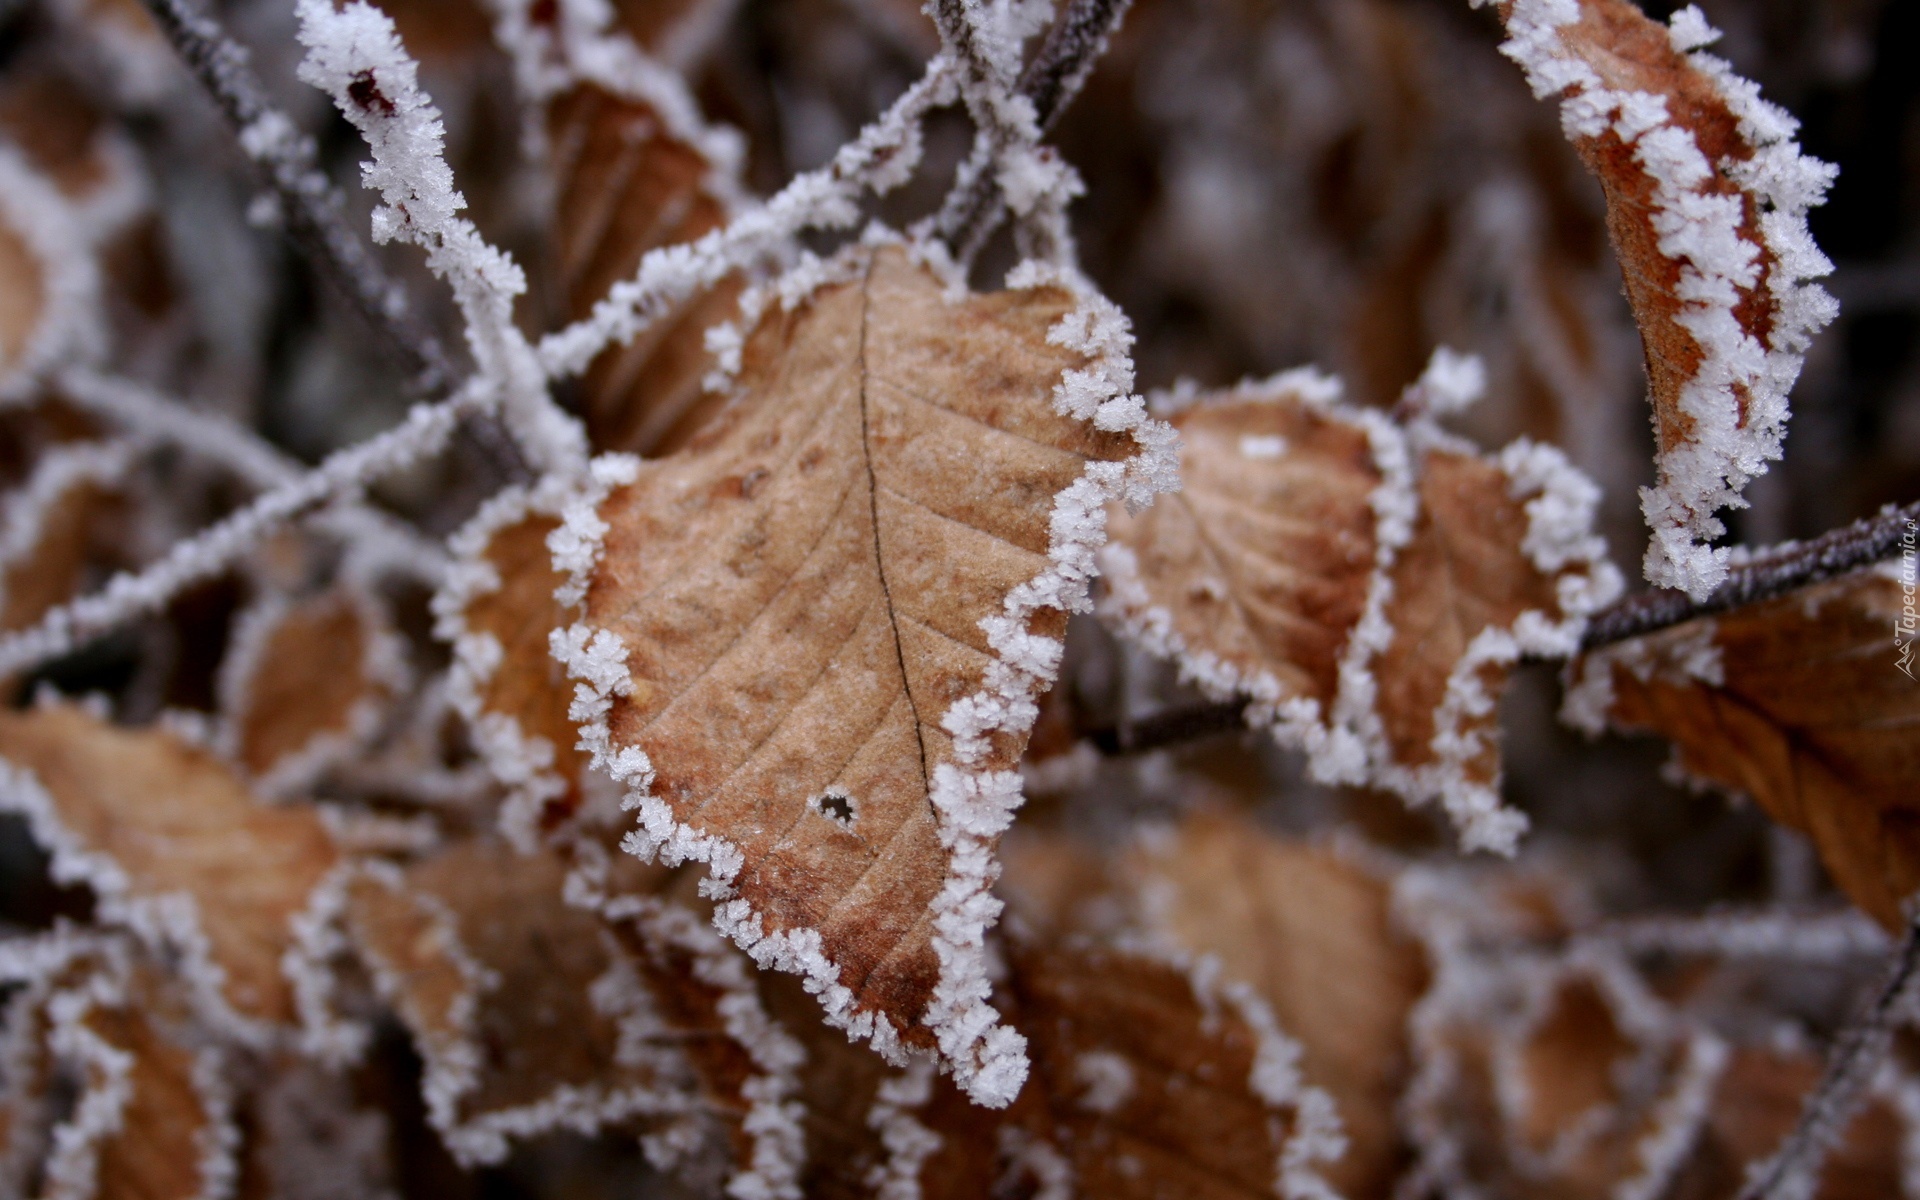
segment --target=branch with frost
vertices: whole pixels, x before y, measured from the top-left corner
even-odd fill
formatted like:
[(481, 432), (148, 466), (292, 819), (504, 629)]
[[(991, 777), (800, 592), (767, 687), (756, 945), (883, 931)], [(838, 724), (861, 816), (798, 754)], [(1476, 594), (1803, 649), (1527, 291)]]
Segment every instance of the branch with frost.
[[(455, 385), (454, 365), (436, 333), (422, 320), (403, 283), (389, 275), (345, 222), (345, 198), (318, 167), (314, 142), (268, 99), (263, 83), (248, 64), (246, 52), (215, 19), (184, 0), (146, 0), (147, 8), (182, 59), (216, 102), (242, 146), (273, 190), (281, 220), (293, 245), (321, 277), (329, 281), (405, 368), (418, 395), (443, 395)], [(514, 479), (529, 474), (517, 447), (482, 415), (464, 426), (486, 455)]]
[(527, 290), (525, 274), (509, 255), (487, 242), (470, 220), (459, 214), (466, 205), (444, 156), (444, 130), (439, 111), (417, 86), (417, 63), (404, 51), (390, 17), (360, 0), (336, 11), (330, 0), (300, 0), (298, 39), (309, 49), (297, 72), (302, 80), (326, 92), (366, 140), (373, 158), (362, 165), (363, 182), (382, 196), (372, 218), (375, 241), (405, 240), (425, 249), (429, 268), (449, 283), (463, 318), (469, 349), (508, 427), (537, 468), (574, 474), (583, 471), (588, 450), (584, 428), (556, 405), (547, 391), (547, 374), (513, 317), (514, 299)]
[[(1128, 9), (1132, 0), (1071, 0), (1066, 12), (1050, 31), (1019, 81), (1018, 92), (1031, 105), (1037, 134), (1044, 134), (1078, 93)], [(961, 262), (969, 261), (1004, 219), (999, 180), (969, 161), (936, 218), (936, 229)]]
[(174, 544), (162, 558), (139, 571), (118, 573), (99, 591), (49, 611), (32, 627), (0, 638), (0, 675), (33, 668), (73, 651), (90, 639), (137, 616), (158, 611), (187, 587), (218, 574), (285, 522), (429, 455), (442, 446), (461, 417), (484, 410), (492, 403), (484, 380), (475, 380), (446, 402), (416, 406), (397, 428), (331, 455), (311, 471), (292, 482), (268, 492), (193, 537)]
[(1820, 1082), (1806, 1098), (1799, 1121), (1772, 1157), (1752, 1166), (1738, 1200), (1784, 1200), (1809, 1195), (1827, 1154), (1838, 1142), (1890, 1052), (1896, 1028), (1913, 1020), (1920, 995), (1920, 910), (1911, 915), (1901, 944), (1894, 956), (1887, 978), (1868, 1010), (1839, 1035)]
[[(265, 491), (297, 485), (306, 468), (254, 432), (230, 420), (198, 411), (178, 400), (158, 394), (136, 382), (75, 367), (59, 376), (60, 394), (69, 402), (142, 438), (164, 443), (219, 465), (257, 490)], [(382, 564), (430, 582), (437, 580), (446, 560), (445, 548), (386, 513), (363, 504), (343, 502), (315, 520), (331, 525), (356, 555), (378, 554)]]
[(1591, 650), (1706, 616), (1766, 601), (1892, 557), (1900, 551), (1902, 535), (1920, 518), (1920, 501), (1901, 507), (1891, 507), (1803, 543), (1787, 543), (1734, 556), (1725, 581), (1702, 601), (1693, 601), (1683, 592), (1667, 590), (1640, 593), (1625, 598), (1594, 616), (1583, 639), (1582, 649)]

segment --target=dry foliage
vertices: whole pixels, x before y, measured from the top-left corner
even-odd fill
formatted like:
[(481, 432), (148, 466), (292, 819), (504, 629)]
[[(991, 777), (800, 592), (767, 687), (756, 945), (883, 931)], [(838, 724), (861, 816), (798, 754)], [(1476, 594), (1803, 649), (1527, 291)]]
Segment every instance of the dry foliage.
[[(1683, 1200), (1920, 1195), (1912, 894), (1920, 890), (1911, 528), (1888, 515), (1806, 546), (1731, 549), (1720, 515), (1781, 452), (1787, 400), (1813, 333), (1836, 317), (1806, 218), (1834, 180), (1686, 7), (1662, 25), (1625, 0), (1507, 0), (1482, 18), (1425, 0), (858, 2), (299, 0), (293, 23), (242, 0), (205, 20), (175, 0), (40, 0), (0, 11), (0, 679), (0, 1193), (57, 1200), (616, 1196)], [(1624, 740), (1586, 749), (1548, 727), (1545, 664), (1563, 664), (1563, 722), (1672, 744), (1670, 777), (1753, 799), (1772, 823), (1659, 787)], [(1606, 547), (1644, 479), (1649, 594), (1630, 598)], [(1636, 332), (1654, 418), (1654, 463), (1633, 442)], [(372, 206), (332, 194), (358, 158)], [(1784, 502), (1756, 489), (1753, 535)]]

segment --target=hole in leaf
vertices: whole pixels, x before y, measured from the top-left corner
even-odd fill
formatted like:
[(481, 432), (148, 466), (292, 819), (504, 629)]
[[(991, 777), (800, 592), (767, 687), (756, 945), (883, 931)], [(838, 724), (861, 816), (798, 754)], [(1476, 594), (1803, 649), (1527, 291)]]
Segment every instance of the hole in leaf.
[(851, 828), (855, 818), (855, 811), (852, 798), (838, 789), (830, 789), (816, 798), (814, 806), (821, 815), (846, 828)]

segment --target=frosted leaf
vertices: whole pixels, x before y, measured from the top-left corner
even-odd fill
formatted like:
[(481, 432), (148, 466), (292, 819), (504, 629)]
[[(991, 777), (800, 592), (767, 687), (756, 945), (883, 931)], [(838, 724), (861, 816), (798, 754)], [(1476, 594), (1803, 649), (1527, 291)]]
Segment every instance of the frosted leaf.
[(1301, 1049), (1300, 1070), (1332, 1097), (1347, 1139), (1347, 1153), (1321, 1171), (1340, 1195), (1376, 1195), (1398, 1172), (1399, 1132), (1392, 1111), (1407, 1082), (1405, 1020), (1426, 983), (1423, 955), (1391, 926), (1387, 882), (1332, 850), (1280, 838), (1242, 819), (1222, 814), (1196, 815), (1121, 861), (1112, 871), (1137, 896), (1145, 927), (1191, 954), (1218, 960), (1222, 979), (1252, 987)]
[[(994, 917), (992, 843), (1021, 799), (1014, 768), (1036, 715), (1033, 699), (1053, 678), (1067, 611), (1082, 604), (1107, 499), (1143, 501), (1168, 482), (1164, 429), (1139, 410), (1106, 432), (1069, 415), (1085, 398), (1124, 399), (1130, 378), (1124, 322), (1109, 303), (1059, 272), (1030, 272), (1008, 293), (951, 300), (946, 283), (896, 249), (854, 247), (831, 268), (819, 291), (766, 313), (747, 343), (738, 395), (722, 417), (669, 458), (644, 464), (595, 511), (571, 516), (553, 544), (585, 565), (582, 620), (555, 636), (555, 651), (582, 680), (573, 711), (597, 763), (627, 784), (640, 823), (629, 839), (636, 853), (709, 862), (720, 924), (764, 964), (804, 974), (834, 1022), (896, 1056), (901, 1045), (938, 1050), (977, 1100), (1007, 1104), (1025, 1071), (1018, 1044), (988, 1009), (981, 936)], [(831, 786), (852, 800), (852, 829), (806, 807)]]
[(228, 765), (206, 749), (184, 742), (164, 729), (131, 730), (112, 727), (83, 708), (58, 705), (0, 716), (0, 758), (5, 759), (0, 805), (25, 815), (36, 839), (51, 853), (54, 879), (92, 888), (101, 920), (129, 928), (145, 942), (178, 954), (202, 1016), (232, 1034), (251, 1038), (262, 1023), (290, 1023), (296, 1015), (292, 984), (282, 971), (282, 959), (294, 942), (292, 926), (336, 862), (337, 854), (318, 817), (308, 810), (262, 808)]
[(1699, 49), (1712, 35), (1697, 8), (1683, 8), (1665, 29), (1626, 0), (1510, 0), (1500, 6), (1510, 39), (1501, 49), (1523, 67), (1537, 96), (1561, 96), (1563, 128), (1607, 194), (1609, 229), (1644, 345), (1658, 447), (1658, 482), (1641, 496), (1653, 539), (1646, 556), (1647, 579), (1703, 599), (1726, 577), (1726, 552), (1706, 545), (1725, 530), (1715, 512), (1740, 504), (1743, 486), (1780, 456), (1790, 392), (1811, 337), (1834, 317), (1837, 307), (1813, 280), (1832, 271), (1806, 231), (1806, 210), (1821, 202), (1835, 170), (1801, 154), (1791, 137), (1797, 128), (1722, 60)]
[[(1326, 1095), (1298, 1070), (1299, 1050), (1257, 995), (1219, 982), (1214, 969), (1129, 939), (1019, 936), (1008, 941), (1001, 1002), (1028, 1034), (1035, 1072), (1017, 1099), (1005, 1110), (984, 1110), (922, 1060), (894, 1072), (796, 1015), (791, 1024), (807, 1042), (809, 1054), (798, 1095), (805, 1108), (811, 1154), (804, 1194), (959, 1200), (985, 1195), (1265, 1197), (1325, 1200), (1335, 1195), (1323, 1177), (1340, 1154), (1339, 1121)], [(806, 1003), (794, 986), (776, 980), (766, 987), (776, 1011), (786, 1013)]]
[(224, 1058), (194, 1029), (180, 988), (154, 965), (116, 955), (47, 999), (48, 1050), (77, 1076), (80, 1092), (67, 1119), (52, 1130), (43, 1195), (50, 1200), (115, 1199), (152, 1196), (200, 1197), (227, 1194), (234, 1182), (239, 1133), (233, 1122)]
[[(648, 103), (584, 83), (557, 96), (548, 107), (548, 136), (557, 188), (555, 264), (571, 318), (585, 318), (615, 283), (633, 274), (643, 255), (659, 247), (686, 244), (723, 225), (729, 214), (727, 182), (694, 144), (681, 139)], [(583, 378), (584, 410), (595, 448), (651, 454), (670, 450), (693, 432), (720, 400), (704, 386), (716, 363), (705, 338), (709, 329), (734, 316), (741, 282), (734, 276), (678, 304), (628, 341), (608, 346), (588, 367)]]
[(368, 869), (350, 885), (344, 921), (348, 938), (409, 1030), (425, 1064), (423, 1091), (429, 1120), (458, 1161), (468, 1164), (498, 1162), (513, 1141), (558, 1128), (587, 1134), (607, 1125), (682, 1115), (696, 1094), (692, 1069), (676, 1046), (642, 1039), (623, 1047), (622, 1021), (645, 1020), (649, 1012), (618, 1011), (595, 999), (598, 982), (631, 967), (594, 913), (568, 905), (562, 897), (565, 865), (550, 852), (523, 856), (492, 840), (466, 840), (403, 870)]
[[(1441, 802), (1469, 847), (1511, 852), (1525, 819), (1500, 804), (1496, 700), (1509, 668), (1521, 655), (1564, 656), (1575, 648), (1588, 615), (1617, 592), (1620, 582), (1591, 526), (1599, 492), (1554, 449), (1521, 440), (1494, 457), (1479, 455), (1420, 420), (1406, 426), (1299, 391), (1290, 376), (1192, 403), (1172, 419), (1182, 435), (1183, 491), (1140, 516), (1112, 513), (1114, 543), (1100, 555), (1106, 582), (1099, 611), (1126, 639), (1178, 665), (1183, 677), (1217, 699), (1246, 698), (1249, 720), (1304, 751), (1318, 779), (1390, 789), (1412, 803)], [(1282, 452), (1247, 455), (1248, 442)]]
[(454, 662), (448, 685), (453, 703), (465, 719), (489, 771), (509, 790), (500, 814), (501, 831), (516, 845), (530, 849), (543, 833), (551, 833), (581, 809), (587, 755), (576, 746), (577, 735), (568, 715), (571, 692), (565, 669), (548, 652), (550, 634), (568, 621), (567, 611), (554, 597), (567, 578), (552, 565), (547, 539), (559, 528), (569, 489), (548, 484), (531, 492), (511, 487), (487, 503), (451, 541), (458, 561), (433, 601), (437, 636), (453, 646)]
[(124, 477), (131, 460), (130, 446), (85, 443), (49, 449), (36, 463), (33, 475), (0, 507), (0, 629), (17, 630), (29, 626), (55, 606), (71, 598), (86, 580), (87, 568), (110, 558), (103, 534), (124, 493)]
[(226, 750), (265, 794), (286, 794), (310, 784), (325, 768), (359, 750), (374, 733), (381, 714), (406, 685), (404, 651), (374, 598), (344, 586), (297, 601), (269, 598), (240, 617), (221, 668), (221, 708), (226, 721)]
[(1602, 649), (1571, 665), (1566, 717), (1594, 733), (1603, 727), (1660, 734), (1675, 743), (1678, 764), (1689, 776), (1755, 800), (1774, 820), (1810, 835), (1833, 878), (1861, 908), (1891, 929), (1902, 927), (1901, 903), (1920, 886), (1920, 846), (1912, 781), (1920, 776), (1920, 688), (1896, 666), (1900, 647), (1889, 634), (1909, 611), (1896, 561), (1768, 601)]

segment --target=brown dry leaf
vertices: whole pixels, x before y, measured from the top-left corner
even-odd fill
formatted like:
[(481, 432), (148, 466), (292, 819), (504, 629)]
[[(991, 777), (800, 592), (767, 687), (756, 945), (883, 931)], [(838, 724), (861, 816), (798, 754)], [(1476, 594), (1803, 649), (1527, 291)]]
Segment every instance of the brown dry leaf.
[[(1666, 1194), (1672, 1200), (1720, 1200), (1737, 1195), (1749, 1165), (1774, 1153), (1798, 1120), (1805, 1100), (1821, 1076), (1821, 1062), (1810, 1052), (1743, 1046), (1733, 1051), (1719, 1080), (1696, 1148)], [(1895, 1104), (1884, 1094), (1873, 1094), (1836, 1141), (1822, 1169), (1814, 1200), (1871, 1200), (1904, 1195), (1902, 1142), (1910, 1133)]]
[[(84, 1028), (107, 1046), (130, 1057), (118, 1127), (104, 1132), (96, 1146), (96, 1200), (188, 1200), (214, 1192), (232, 1167), (237, 1135), (231, 1123), (218, 1057), (189, 1048), (179, 1035), (187, 1018), (179, 999), (153, 969), (136, 969), (122, 1004), (94, 1006), (84, 1019)], [(113, 1086), (89, 1077), (88, 1088)]]
[(1474, 980), (1443, 965), (1414, 1019), (1421, 1069), (1407, 1095), (1405, 1120), (1422, 1155), (1414, 1173), (1441, 1194), (1470, 1185), (1498, 1195), (1536, 1195), (1581, 1200), (1668, 1194), (1672, 1179), (1688, 1165), (1726, 1061), (1725, 1045), (1666, 1009), (1618, 959), (1539, 959), (1509, 950), (1503, 961), (1463, 964)]
[(289, 927), (337, 863), (337, 851), (312, 810), (263, 808), (220, 757), (163, 729), (132, 730), (113, 727), (79, 706), (54, 705), (0, 715), (0, 752), (7, 774), (0, 805), (26, 815), (36, 839), (52, 854), (56, 881), (85, 883), (95, 891), (100, 918), (162, 939), (178, 954), (208, 1018), (219, 1021), (291, 1023), (296, 1017), (293, 989), (280, 964), (295, 939)]
[(485, 505), (450, 542), (463, 568), (451, 572), (433, 602), (437, 635), (454, 646), (450, 693), (490, 771), (509, 789), (498, 819), (502, 833), (516, 846), (531, 850), (541, 835), (554, 833), (581, 808), (588, 756), (577, 747), (578, 732), (567, 714), (573, 687), (549, 650), (550, 634), (567, 621), (567, 612), (553, 596), (566, 577), (553, 567), (546, 539), (560, 524), (560, 498), (547, 488), (509, 488)]
[(1336, 383), (1297, 372), (1202, 401), (1173, 416), (1183, 438), (1183, 491), (1135, 518), (1112, 514), (1113, 542), (1100, 555), (1107, 588), (1100, 612), (1125, 637), (1180, 666), (1181, 674), (1217, 699), (1247, 697), (1249, 719), (1305, 752), (1318, 779), (1390, 789), (1414, 804), (1440, 800), (1470, 847), (1511, 851), (1525, 818), (1500, 806), (1497, 701), (1509, 667), (1523, 654), (1562, 656), (1574, 650), (1588, 613), (1612, 598), (1620, 583), (1590, 525), (1598, 492), (1553, 449), (1520, 440), (1489, 460), (1417, 419), (1410, 427), (1336, 403)]
[[(563, 901), (564, 864), (554, 853), (520, 855), (500, 842), (470, 838), (404, 870), (368, 866), (349, 884), (346, 914), (348, 936), (414, 1037), (425, 1064), (424, 1092), (428, 1117), (458, 1161), (467, 1164), (497, 1162), (506, 1155), (510, 1141), (561, 1127), (580, 1131), (686, 1113), (697, 1091), (690, 1065), (677, 1048), (623, 1034), (623, 1021), (667, 1027), (637, 987), (607, 983), (634, 973), (599, 916)], [(603, 997), (610, 986), (629, 999), (626, 1012), (609, 1006)]]
[(583, 738), (641, 808), (635, 849), (709, 862), (722, 903), (715, 919), (763, 963), (805, 974), (834, 1022), (892, 1054), (897, 1043), (938, 1048), (972, 1096), (999, 1105), (1011, 1100), (1024, 1070), (1017, 1035), (995, 1026), (981, 954), (994, 842), (1018, 801), (1017, 762), (1035, 714), (1031, 699), (1056, 672), (1067, 608), (1082, 593), (1105, 499), (1124, 493), (1142, 500), (1167, 482), (1164, 433), (1128, 396), (1123, 319), (1104, 299), (1043, 278), (1000, 294), (959, 298), (899, 249), (857, 249), (823, 269), (828, 278), (807, 300), (769, 312), (748, 341), (740, 384), (727, 409), (678, 454), (650, 463), (602, 459), (596, 479), (616, 488), (592, 511), (582, 504), (555, 538), (556, 559), (574, 569), (584, 618), (555, 639), (555, 650), (586, 683), (575, 703)]
[(304, 786), (332, 762), (357, 749), (373, 731), (382, 710), (405, 684), (402, 654), (375, 600), (350, 588), (338, 587), (294, 602), (271, 597), (240, 619), (223, 662), (220, 682), (231, 755), (264, 792), (280, 795)]
[(51, 975), (27, 990), (45, 1061), (60, 1063), (59, 1079), (70, 1080), (77, 1094), (61, 1095), (62, 1086), (48, 1079), (45, 1100), (65, 1113), (47, 1138), (37, 1195), (95, 1200), (187, 1200), (220, 1193), (233, 1168), (238, 1136), (232, 1120), (224, 1057), (192, 1019), (180, 979), (155, 962), (134, 954), (129, 944), (62, 931), (42, 941), (37, 949), (51, 952)]
[(106, 558), (102, 528), (122, 496), (122, 479), (132, 456), (125, 445), (80, 443), (52, 448), (43, 454), (29, 479), (7, 499), (0, 531), (0, 629), (17, 630), (29, 626), (54, 607), (76, 596), (89, 568)]
[(1659, 452), (1658, 486), (1642, 498), (1654, 538), (1646, 557), (1649, 580), (1704, 598), (1726, 575), (1726, 554), (1705, 544), (1725, 530), (1713, 512), (1735, 501), (1747, 480), (1780, 454), (1788, 394), (1810, 339), (1838, 310), (1813, 280), (1832, 270), (1807, 233), (1805, 217), (1834, 177), (1832, 167), (1801, 156), (1792, 139), (1798, 124), (1719, 59), (1699, 51), (1718, 36), (1691, 5), (1663, 28), (1628, 0), (1579, 0), (1577, 7), (1543, 0), (1508, 0), (1499, 7), (1511, 38), (1502, 49), (1525, 69), (1537, 95), (1563, 94), (1563, 125), (1607, 194), (1609, 228), (1644, 344)]
[(1592, 734), (1607, 728), (1658, 733), (1675, 743), (1678, 764), (1691, 776), (1756, 800), (1774, 820), (1809, 834), (1837, 883), (1861, 908), (1894, 930), (1903, 926), (1899, 905), (1920, 886), (1920, 803), (1912, 784), (1920, 775), (1920, 686), (1901, 669), (1900, 644), (1890, 633), (1902, 618), (1904, 598), (1896, 563), (1866, 570), (1769, 601), (1675, 627), (1595, 652), (1572, 665), (1564, 717)]
[[(717, 165), (709, 158), (710, 132), (696, 126), (697, 116), (682, 114), (679, 126), (663, 114), (660, 99), (620, 92), (593, 82), (580, 82), (551, 101), (546, 117), (557, 203), (553, 223), (557, 281), (569, 319), (584, 319), (615, 283), (633, 276), (644, 253), (661, 247), (688, 243), (725, 224), (738, 185), (733, 167)], [(724, 396), (705, 392), (703, 382), (716, 365), (705, 344), (706, 331), (735, 316), (742, 281), (731, 275), (715, 287), (688, 298), (628, 342), (610, 345), (591, 362), (582, 379), (583, 415), (596, 448), (653, 455), (677, 449), (718, 408)], [(629, 4), (620, 15), (647, 44), (678, 29), (687, 4)]]
[(40, 263), (21, 234), (8, 223), (0, 220), (0, 372), (11, 372), (24, 356), (31, 338), (40, 323), (46, 302), (44, 278)]
[(1156, 839), (1117, 870), (1153, 901), (1143, 906), (1151, 928), (1193, 954), (1217, 958), (1224, 978), (1252, 986), (1273, 1011), (1281, 1027), (1301, 1044), (1303, 1075), (1332, 1094), (1349, 1141), (1347, 1154), (1322, 1172), (1343, 1196), (1383, 1195), (1400, 1166), (1401, 1144), (1393, 1110), (1411, 1072), (1405, 1030), (1409, 1013), (1426, 986), (1423, 955), (1391, 927), (1388, 883), (1333, 851), (1274, 836), (1238, 817), (1210, 812), (1189, 817), (1167, 839)]
[[(964, 1200), (985, 1195), (1244, 1197), (1323, 1194), (1339, 1149), (1338, 1121), (1330, 1101), (1295, 1069), (1298, 1050), (1280, 1033), (1264, 1003), (1244, 989), (1218, 986), (1214, 975), (1129, 944), (1070, 937), (1011, 940), (1003, 1001), (1030, 1038), (1035, 1074), (1018, 1098), (1004, 1112), (982, 1109), (924, 1060), (897, 1073), (839, 1043), (815, 1022), (792, 1022), (809, 1049), (800, 1089), (811, 1152), (802, 1190), (809, 1197), (920, 1195), (930, 1200)], [(766, 987), (777, 1012), (803, 1003), (791, 985), (775, 982)]]

